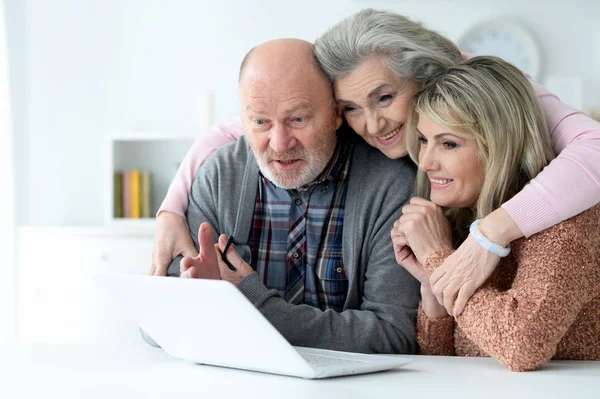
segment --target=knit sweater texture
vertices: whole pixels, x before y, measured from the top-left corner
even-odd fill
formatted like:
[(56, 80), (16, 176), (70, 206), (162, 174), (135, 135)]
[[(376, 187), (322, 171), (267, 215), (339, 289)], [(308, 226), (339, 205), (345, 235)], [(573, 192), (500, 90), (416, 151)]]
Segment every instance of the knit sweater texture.
[[(509, 369), (515, 371), (535, 370), (552, 359), (600, 360), (600, 204), (591, 209), (529, 238), (522, 238), (513, 243), (511, 253), (501, 261), (493, 275), (470, 299), (462, 314), (455, 318), (429, 319), (420, 306), (417, 325), (417, 339), (422, 355), (492, 356)], [(429, 256), (424, 266), (430, 275), (453, 251), (439, 251)]]

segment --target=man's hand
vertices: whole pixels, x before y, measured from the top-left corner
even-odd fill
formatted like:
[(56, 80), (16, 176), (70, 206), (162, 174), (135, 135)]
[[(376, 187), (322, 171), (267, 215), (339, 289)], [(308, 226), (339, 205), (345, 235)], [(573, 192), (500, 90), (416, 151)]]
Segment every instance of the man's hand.
[[(392, 237), (396, 236), (399, 237), (404, 236), (405, 240), (405, 245), (409, 246), (417, 261), (423, 264), (429, 255), (439, 250), (452, 248), (452, 237), (450, 224), (443, 212), (442, 208), (430, 201), (417, 197), (413, 197), (408, 205), (404, 206), (402, 210), (403, 214), (395, 223), (392, 232)], [(402, 242), (397, 239), (398, 245)]]
[(186, 220), (181, 216), (164, 210), (157, 218), (156, 229), (152, 253), (152, 262), (149, 275), (166, 276), (168, 267), (173, 259), (179, 255), (196, 258), (198, 254), (191, 238)]
[(184, 257), (180, 263), (180, 277), (185, 278), (220, 279), (221, 279), (217, 257), (217, 251), (215, 247), (212, 228), (209, 223), (205, 222), (200, 225), (198, 235), (198, 240), (200, 251), (198, 255), (194, 257)]
[(219, 238), (218, 243), (213, 245), (217, 254), (217, 259), (220, 271), (221, 278), (237, 286), (242, 279), (248, 275), (254, 272), (251, 266), (243, 260), (233, 245), (231, 245), (227, 251), (226, 256), (227, 260), (237, 269), (235, 271), (231, 270), (221, 258), (223, 252), (226, 246), (228, 237), (223, 233)]

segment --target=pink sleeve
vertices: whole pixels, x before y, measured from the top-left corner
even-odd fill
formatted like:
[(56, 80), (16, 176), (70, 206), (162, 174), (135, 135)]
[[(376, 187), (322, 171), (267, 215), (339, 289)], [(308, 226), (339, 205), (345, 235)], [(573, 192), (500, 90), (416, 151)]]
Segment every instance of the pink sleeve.
[(534, 179), (519, 193), (502, 205), (526, 237), (533, 235), (578, 214), (600, 202), (600, 123), (561, 102), (557, 97), (535, 82), (532, 82), (544, 109), (549, 131), (555, 150), (559, 155)]
[(184, 158), (178, 170), (174, 179), (171, 183), (166, 196), (159, 209), (157, 216), (164, 211), (172, 212), (184, 217), (188, 207), (188, 198), (192, 184), (198, 169), (211, 154), (221, 147), (231, 142), (238, 140), (244, 133), (240, 119), (239, 117), (211, 127), (206, 135), (196, 140)]

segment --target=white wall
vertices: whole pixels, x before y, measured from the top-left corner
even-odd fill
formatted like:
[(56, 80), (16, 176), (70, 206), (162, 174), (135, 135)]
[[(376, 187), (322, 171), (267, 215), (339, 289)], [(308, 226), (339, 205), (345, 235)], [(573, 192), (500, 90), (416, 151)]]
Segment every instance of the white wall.
[(11, 62), (21, 68), (12, 78), (20, 91), (14, 98), (19, 211), (18, 223), (27, 225), (98, 224), (102, 222), (102, 142), (104, 133), (109, 130), (140, 129), (194, 131), (198, 125), (198, 96), (206, 91), (215, 91), (214, 118), (219, 120), (237, 113), (237, 69), (246, 51), (260, 42), (277, 37), (297, 37), (313, 41), (329, 27), (350, 14), (368, 6), (393, 10), (420, 20), (455, 40), (472, 25), (482, 20), (506, 16), (523, 23), (538, 39), (544, 55), (543, 76), (576, 76), (584, 83), (584, 106), (600, 106), (600, 2), (592, 0), (552, 1), (482, 0), (408, 0), (404, 1), (332, 0), (281, 1), (277, 0), (230, 0), (208, 1), (178, 0), (69, 0), (35, 1), (4, 0), (11, 15), (14, 35), (9, 47)]
[(13, 157), (13, 138), (11, 116), (10, 97), (6, 39), (6, 29), (3, 6), (0, 2), (0, 277), (0, 343), (13, 342), (15, 338), (15, 251), (15, 195)]

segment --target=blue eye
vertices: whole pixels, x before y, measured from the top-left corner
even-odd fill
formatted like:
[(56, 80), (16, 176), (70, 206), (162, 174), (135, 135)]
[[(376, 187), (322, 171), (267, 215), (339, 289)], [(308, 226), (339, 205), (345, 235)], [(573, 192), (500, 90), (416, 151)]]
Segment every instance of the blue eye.
[(312, 115), (306, 115), (302, 116), (291, 117), (288, 119), (288, 123), (297, 127), (303, 127), (309, 123), (312, 119)]
[(263, 131), (269, 128), (270, 124), (270, 121), (267, 119), (253, 119), (252, 122), (253, 126), (254, 124), (254, 129)]
[(427, 141), (423, 136), (419, 136), (418, 139), (418, 141), (422, 144), (426, 144), (427, 142)]
[(392, 95), (384, 95), (380, 97), (379, 100), (380, 103), (385, 103), (390, 101), (394, 98), (393, 97)]

